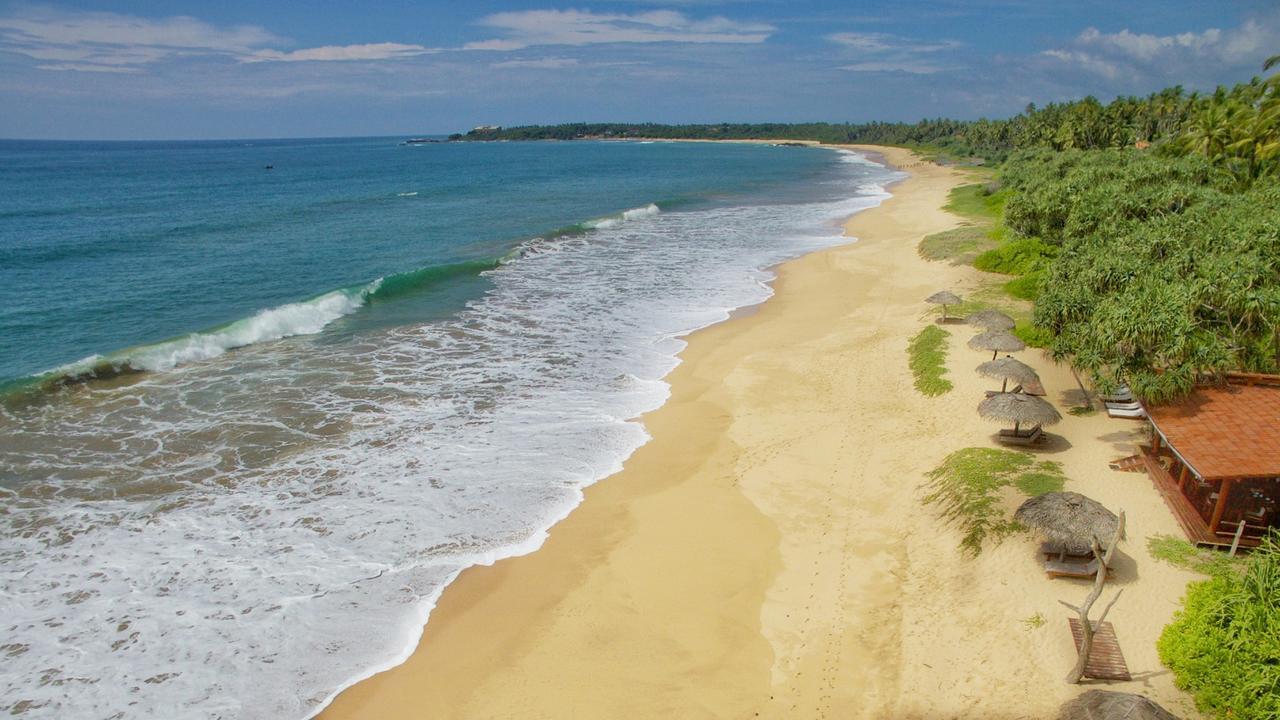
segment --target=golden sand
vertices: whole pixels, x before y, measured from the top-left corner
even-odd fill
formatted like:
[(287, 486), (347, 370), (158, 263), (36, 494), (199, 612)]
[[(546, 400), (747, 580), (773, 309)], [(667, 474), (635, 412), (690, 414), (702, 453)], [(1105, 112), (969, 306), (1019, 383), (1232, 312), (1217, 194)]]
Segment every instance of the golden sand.
[[(344, 691), (322, 716), (326, 720), (420, 718), (1043, 718), (1083, 688), (1063, 683), (1075, 655), (1060, 598), (1077, 603), (1088, 593), (1088, 582), (1046, 579), (1036, 563), (1034, 540), (1019, 535), (971, 560), (959, 553), (957, 532), (941, 526), (921, 503), (923, 475), (952, 450), (990, 445), (996, 428), (978, 419), (974, 410), (988, 384), (971, 370), (986, 357), (965, 347), (966, 326), (951, 326), (949, 369), (955, 390), (937, 399), (915, 392), (904, 355), (908, 339), (931, 319), (922, 298), (941, 288), (964, 294), (982, 281), (974, 269), (924, 261), (914, 249), (921, 236), (960, 224), (941, 207), (963, 176), (896, 149), (868, 147), (912, 173), (881, 207), (856, 214), (846, 229), (858, 242), (801, 258), (780, 267), (775, 296), (757, 311), (696, 333), (671, 376), (671, 400), (642, 419), (654, 439), (629, 458), (623, 471), (587, 489), (585, 501), (530, 555), (467, 570), (444, 593), (414, 655), (404, 664)], [(1113, 586), (1127, 589), (1111, 615), (1135, 681), (1107, 687), (1147, 694), (1184, 717), (1197, 716), (1157, 659), (1154, 643), (1192, 576), (1148, 557), (1146, 536), (1179, 531), (1145, 475), (1111, 471), (1106, 461), (1130, 454), (1141, 423), (1066, 415), (1042, 456), (1063, 463), (1073, 489), (1127, 512), (1129, 533)], [(1022, 357), (1040, 371), (1050, 398), (1064, 410), (1078, 389), (1070, 372), (1031, 350)], [(1039, 628), (1023, 621), (1038, 613), (1047, 621)]]

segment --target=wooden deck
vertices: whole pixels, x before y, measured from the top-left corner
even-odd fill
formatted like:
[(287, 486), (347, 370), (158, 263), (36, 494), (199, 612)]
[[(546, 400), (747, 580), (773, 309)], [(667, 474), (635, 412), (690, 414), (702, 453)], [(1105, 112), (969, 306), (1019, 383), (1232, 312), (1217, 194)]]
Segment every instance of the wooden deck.
[[(1176, 479), (1174, 479), (1145, 447), (1142, 456), (1149, 476), (1189, 540), (1199, 547), (1230, 548), (1234, 537), (1217, 535), (1210, 530), (1207, 524), (1183, 494), (1179, 491)], [(1258, 538), (1245, 536), (1240, 539), (1239, 547), (1246, 548), (1255, 547), (1260, 544)]]
[[(1092, 647), (1085, 666), (1084, 677), (1094, 679), (1128, 681), (1132, 678), (1115, 634), (1113, 625), (1109, 622), (1104, 622), (1099, 626), (1094, 624), (1095, 630)], [(1082, 641), (1082, 629), (1078, 618), (1068, 618), (1075, 647), (1079, 648)]]

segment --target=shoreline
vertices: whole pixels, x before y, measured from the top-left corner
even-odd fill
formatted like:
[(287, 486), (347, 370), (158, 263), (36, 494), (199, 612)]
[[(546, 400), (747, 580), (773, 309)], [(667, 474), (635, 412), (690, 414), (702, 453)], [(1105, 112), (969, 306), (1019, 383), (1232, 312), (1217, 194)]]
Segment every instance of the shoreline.
[[(585, 500), (581, 498), (549, 522), (547, 527), (526, 539), (499, 552), (493, 552), (484, 560), (458, 570), (427, 599), (416, 624), (420, 630), (410, 643), (394, 658), (365, 670), (334, 691), (307, 717), (312, 718), (329, 717), (330, 707), (339, 696), (377, 676), (398, 669), (420, 649), (428, 621), (433, 617), (441, 596), (462, 576), (475, 569), (492, 567), (496, 564), (537, 553), (544, 545), (550, 533), (581, 506)], [(772, 299), (778, 269), (806, 255), (833, 249), (829, 247), (807, 251), (802, 255), (774, 263), (759, 269), (773, 277), (764, 282), (770, 293), (760, 300), (726, 310), (725, 317), (673, 336), (687, 344), (691, 338), (713, 327), (755, 314)], [(892, 172), (899, 172), (875, 146), (832, 146), (803, 141), (798, 144), (810, 147), (820, 147), (837, 152), (852, 150)], [(879, 197), (871, 197), (874, 204), (853, 211), (854, 215), (877, 207), (891, 196), (890, 189), (901, 182), (904, 178), (895, 178), (882, 185)], [(848, 240), (834, 247), (844, 247), (858, 239), (849, 237), (844, 228), (850, 215), (831, 221), (832, 228)], [(728, 140), (722, 141), (663, 139), (652, 142), (711, 142), (757, 144), (777, 144), (770, 141), (744, 140)], [(613, 478), (621, 471), (615, 469), (583, 488), (584, 494), (597, 484)], [(626, 422), (641, 422), (659, 408), (630, 418)], [(675, 354), (678, 368), (683, 362), (684, 350)], [(618, 461), (621, 466), (629, 460), (630, 455)], [(661, 379), (669, 385), (670, 373)]]
[[(827, 717), (1043, 716), (1080, 690), (1060, 682), (1074, 651), (1055, 623), (1035, 633), (1022, 631), (1015, 616), (990, 629), (990, 611), (1037, 608), (1056, 617), (1054, 598), (1076, 599), (1084, 584), (1045, 581), (1017, 537), (969, 562), (960, 558), (955, 532), (939, 527), (919, 501), (922, 473), (958, 447), (990, 444), (987, 424), (972, 422), (971, 398), (986, 384), (971, 375), (962, 329), (950, 337), (952, 393), (941, 399), (924, 399), (913, 390), (903, 349), (928, 312), (920, 298), (941, 287), (972, 288), (976, 270), (920, 260), (914, 249), (920, 237), (961, 224), (941, 208), (951, 187), (965, 182), (954, 168), (914, 166), (883, 203), (855, 214), (844, 227), (857, 241), (802, 256), (778, 266), (770, 300), (687, 336), (680, 364), (666, 378), (672, 393), (664, 406), (642, 417), (651, 439), (625, 462), (623, 470), (585, 489), (583, 500), (532, 553), (465, 569), (442, 591), (418, 644), (406, 662), (345, 689), (321, 714), (321, 718), (474, 717)], [(1129, 441), (1096, 439), (1125, 431), (1104, 418), (1069, 418), (1068, 449), (1090, 450), (1056, 455), (1072, 478), (1111, 474), (1097, 456)], [(1166, 622), (1181, 591), (1159, 606), (1130, 589), (1113, 616), (1136, 676), (1149, 667), (1155, 647), (1137, 647), (1129, 623), (1141, 624), (1143, 638)], [(1130, 487), (1119, 495), (1132, 524), (1177, 530), (1157, 498), (1155, 508), (1125, 506), (1156, 496), (1144, 479), (1118, 472)], [(1134, 682), (1172, 710), (1186, 712), (1165, 671)], [(1143, 562), (1158, 596), (1193, 576)], [(902, 167), (915, 156), (897, 148), (851, 146)], [(1073, 388), (1041, 358), (1035, 362), (1053, 396)], [(1107, 501), (1107, 493), (1083, 482), (1068, 486)], [(1000, 574), (993, 587), (972, 586), (992, 570)], [(1124, 549), (1135, 557), (1146, 550), (1132, 539)]]

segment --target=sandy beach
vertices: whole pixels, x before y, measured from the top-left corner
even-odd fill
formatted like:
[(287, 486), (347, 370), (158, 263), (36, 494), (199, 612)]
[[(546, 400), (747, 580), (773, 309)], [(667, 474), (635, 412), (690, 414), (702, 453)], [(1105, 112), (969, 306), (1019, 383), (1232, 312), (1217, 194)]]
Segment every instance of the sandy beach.
[[(963, 175), (892, 148), (865, 148), (912, 173), (882, 206), (853, 216), (845, 231), (858, 242), (799, 258), (779, 268), (774, 297), (757, 310), (694, 334), (669, 380), (673, 393), (666, 405), (642, 418), (653, 439), (630, 458), (623, 471), (588, 488), (584, 501), (533, 554), (467, 570), (444, 593), (413, 656), (405, 664), (351, 687), (321, 715), (325, 720), (415, 718), (1045, 718), (1085, 687), (1063, 683), (1075, 655), (1061, 599), (1077, 604), (1088, 592), (1089, 582), (1046, 579), (1036, 560), (1036, 539), (1017, 534), (973, 559), (960, 553), (958, 532), (941, 524), (922, 502), (924, 475), (954, 449), (992, 446), (997, 426), (978, 419), (975, 407), (991, 384), (972, 371), (986, 356), (965, 347), (970, 328), (952, 325), (948, 365), (955, 390), (933, 399), (914, 391), (905, 351), (909, 339), (934, 318), (923, 298), (943, 288), (965, 295), (986, 281), (976, 269), (922, 260), (915, 249), (920, 238), (962, 222), (942, 209), (950, 189), (967, 181)], [(1070, 370), (1029, 349), (1019, 356), (1039, 370), (1050, 399), (1064, 412), (1053, 441), (1035, 453), (1062, 463), (1072, 489), (1128, 514), (1128, 535), (1112, 586), (1126, 591), (1110, 614), (1134, 680), (1106, 687), (1146, 694), (1183, 717), (1198, 717), (1157, 657), (1154, 644), (1193, 575), (1148, 557), (1146, 537), (1180, 532), (1145, 475), (1110, 470), (1107, 461), (1132, 454), (1142, 423), (1065, 413), (1080, 392)], [(1047, 620), (1040, 628), (1024, 622), (1039, 612)]]

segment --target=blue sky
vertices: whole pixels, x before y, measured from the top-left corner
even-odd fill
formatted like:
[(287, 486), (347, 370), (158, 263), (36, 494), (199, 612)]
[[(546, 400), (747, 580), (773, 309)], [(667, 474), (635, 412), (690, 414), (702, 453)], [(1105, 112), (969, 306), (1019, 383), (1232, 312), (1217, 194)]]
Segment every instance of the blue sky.
[(1059, 1), (1000, 0), (871, 2), (784, 0), (585, 1), (441, 2), (269, 2), (265, 1), (0, 3), (0, 138), (221, 138), (446, 133), (482, 124), (649, 120), (658, 122), (915, 120), (924, 117), (1005, 117), (1029, 103), (1150, 92), (1174, 83), (1198, 90), (1247, 80), (1260, 72), (1264, 58), (1280, 52), (1280, 4), (1275, 2)]

